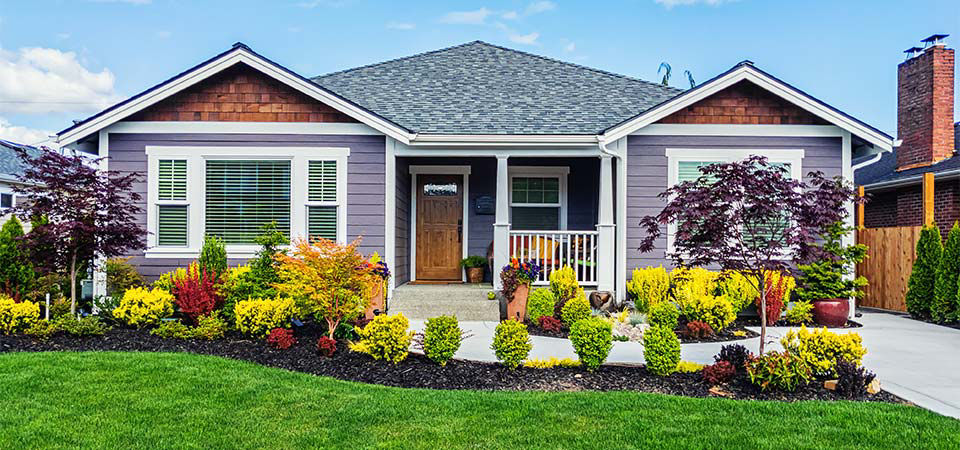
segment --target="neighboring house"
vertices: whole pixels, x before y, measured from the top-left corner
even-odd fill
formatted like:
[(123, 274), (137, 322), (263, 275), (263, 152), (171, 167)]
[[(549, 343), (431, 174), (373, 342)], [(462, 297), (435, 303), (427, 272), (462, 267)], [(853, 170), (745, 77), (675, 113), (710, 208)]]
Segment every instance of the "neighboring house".
[(955, 221), (960, 220), (960, 155), (957, 150), (960, 139), (960, 123), (954, 122), (955, 52), (943, 44), (944, 35), (935, 35), (923, 41), (928, 45), (924, 50), (916, 47), (907, 50), (907, 60), (898, 65), (898, 137), (901, 143), (893, 151), (859, 158), (854, 164), (861, 167), (855, 173), (856, 184), (863, 186), (870, 199), (864, 207), (864, 227), (918, 226), (923, 224), (923, 209), (922, 180), (925, 173), (934, 174), (934, 219), (944, 236)]
[(496, 270), (514, 256), (538, 259), (551, 269), (569, 263), (587, 288), (625, 295), (624, 287), (633, 267), (664, 264), (670, 237), (661, 238), (656, 251), (644, 255), (637, 251), (643, 232), (637, 224), (642, 216), (659, 212), (663, 204), (656, 196), (671, 184), (695, 176), (699, 165), (758, 154), (788, 165), (794, 178), (815, 170), (852, 181), (852, 149), (866, 146), (889, 152), (893, 138), (745, 62), (687, 91), (476, 41), (457, 46), (308, 79), (277, 64), (241, 44), (60, 132), (59, 143), (108, 158), (108, 169), (146, 173), (146, 181), (135, 187), (144, 197), (142, 223), (148, 230), (148, 249), (131, 260), (151, 277), (196, 259), (205, 232), (225, 237), (231, 260), (250, 257), (255, 249), (252, 240), (262, 222), (275, 221), (291, 236), (321, 236), (346, 242), (362, 236), (361, 252), (379, 252), (394, 270), (391, 287), (410, 282), (459, 282), (463, 276), (457, 262), (466, 255), (492, 255)]
[(14, 186), (20, 183), (18, 177), (22, 174), (25, 167), (22, 161), (18, 155), (17, 150), (23, 150), (32, 156), (37, 156), (40, 150), (34, 147), (4, 140), (0, 140), (0, 219), (5, 221), (8, 215), (9, 208), (12, 208), (15, 204), (17, 195), (14, 191)]

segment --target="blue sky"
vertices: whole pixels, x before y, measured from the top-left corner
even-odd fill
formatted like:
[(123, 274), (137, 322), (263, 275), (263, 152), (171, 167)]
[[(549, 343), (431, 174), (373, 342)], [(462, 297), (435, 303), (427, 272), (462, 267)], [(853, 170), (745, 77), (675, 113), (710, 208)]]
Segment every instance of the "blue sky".
[(817, 97), (889, 133), (896, 132), (896, 65), (904, 58), (901, 52), (934, 32), (954, 35), (946, 41), (954, 48), (960, 40), (960, 3), (955, 0), (926, 0), (922, 2), (870, 1), (658, 0), (611, 1), (473, 1), (387, 2), (354, 0), (194, 1), (180, 0), (3, 0), (0, 10), (0, 137), (38, 143), (47, 132), (55, 132), (109, 104), (137, 93), (241, 41), (306, 77), (472, 41), (477, 39), (645, 79), (658, 81), (657, 68), (662, 60), (674, 66), (673, 85), (686, 87), (683, 70), (690, 70), (698, 81), (706, 80), (745, 59)]

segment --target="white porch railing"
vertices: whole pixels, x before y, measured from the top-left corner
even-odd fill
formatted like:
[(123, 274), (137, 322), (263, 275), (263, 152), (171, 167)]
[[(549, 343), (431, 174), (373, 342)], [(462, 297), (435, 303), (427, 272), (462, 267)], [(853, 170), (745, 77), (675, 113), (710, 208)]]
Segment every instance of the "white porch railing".
[(557, 270), (564, 266), (569, 266), (575, 270), (579, 284), (585, 286), (598, 286), (598, 243), (599, 231), (565, 231), (545, 230), (527, 231), (509, 230), (509, 253), (511, 258), (532, 260), (542, 267), (542, 271), (534, 284), (539, 285), (549, 284), (549, 275), (553, 270)]

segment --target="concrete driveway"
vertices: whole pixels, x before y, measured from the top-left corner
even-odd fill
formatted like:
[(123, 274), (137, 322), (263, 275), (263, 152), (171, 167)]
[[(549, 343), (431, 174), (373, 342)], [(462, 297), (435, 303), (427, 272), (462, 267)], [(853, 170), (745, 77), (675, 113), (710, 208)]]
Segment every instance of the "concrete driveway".
[[(866, 309), (858, 320), (864, 327), (838, 331), (860, 333), (868, 352), (863, 362), (866, 367), (876, 373), (884, 389), (918, 405), (944, 415), (960, 418), (960, 330), (919, 322), (900, 315)], [(458, 358), (492, 362), (497, 361), (490, 347), (497, 322), (461, 322), (461, 328), (474, 336), (464, 341), (456, 356)], [(533, 348), (529, 358), (577, 358), (567, 339), (532, 336)], [(630, 342), (615, 342), (607, 363), (640, 364), (644, 362), (642, 344)], [(702, 344), (683, 344), (682, 359), (702, 363), (713, 363), (713, 357), (724, 343), (706, 343)], [(781, 350), (779, 340), (789, 328), (770, 327), (768, 331), (768, 349)], [(756, 353), (759, 347), (759, 338), (737, 341)], [(411, 320), (411, 326), (419, 331), (423, 329), (423, 320)]]

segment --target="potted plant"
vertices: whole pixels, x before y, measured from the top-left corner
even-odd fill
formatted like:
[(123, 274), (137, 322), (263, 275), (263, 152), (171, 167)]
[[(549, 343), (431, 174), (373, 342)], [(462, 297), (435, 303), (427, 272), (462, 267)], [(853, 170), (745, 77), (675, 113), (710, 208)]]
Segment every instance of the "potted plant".
[(461, 260), (460, 264), (466, 272), (467, 281), (470, 283), (482, 283), (484, 276), (484, 271), (486, 264), (486, 258), (476, 255), (472, 255)]
[(507, 303), (507, 318), (522, 322), (525, 320), (526, 304), (530, 285), (538, 276), (542, 268), (533, 261), (525, 260), (520, 260), (513, 258), (511, 263), (503, 267), (500, 276), (503, 284), (502, 291)]
[(830, 226), (822, 237), (824, 243), (816, 248), (814, 260), (808, 264), (802, 264), (797, 267), (800, 272), (799, 287), (796, 292), (798, 301), (812, 301), (814, 321), (821, 325), (832, 327), (841, 327), (845, 325), (849, 314), (849, 299), (863, 297), (862, 288), (867, 285), (867, 280), (862, 276), (854, 278), (844, 278), (845, 274), (852, 273), (856, 264), (866, 259), (867, 247), (862, 244), (844, 246), (840, 240), (853, 229), (845, 226), (839, 221)]

